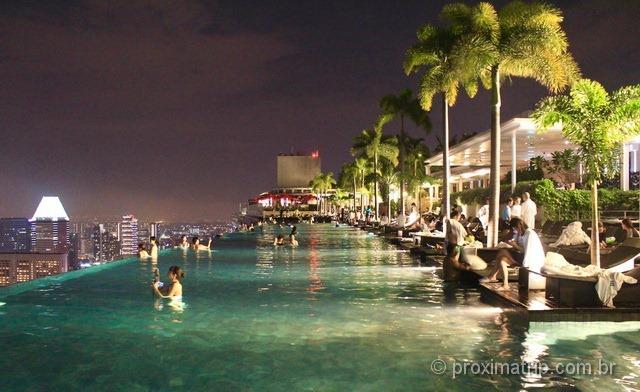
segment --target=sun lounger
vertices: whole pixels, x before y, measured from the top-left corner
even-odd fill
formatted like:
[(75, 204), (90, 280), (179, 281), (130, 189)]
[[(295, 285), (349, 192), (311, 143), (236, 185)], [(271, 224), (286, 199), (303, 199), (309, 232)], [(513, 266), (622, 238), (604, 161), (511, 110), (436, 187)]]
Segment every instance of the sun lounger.
[[(540, 274), (546, 278), (546, 298), (557, 302), (562, 305), (570, 307), (601, 307), (603, 305), (597, 294), (595, 286), (597, 282), (597, 277), (587, 277), (565, 276), (546, 274)], [(614, 305), (618, 307), (636, 307), (640, 306), (640, 284), (623, 284), (613, 301)], [(624, 273), (630, 277), (640, 280), (640, 267)]]
[[(628, 271), (634, 268), (635, 260), (640, 257), (640, 238), (630, 238), (624, 240), (621, 244), (616, 247), (611, 253), (601, 254), (600, 267), (614, 272), (623, 272)], [(573, 264), (580, 265), (586, 265), (590, 264), (590, 253), (570, 248), (558, 248), (557, 252), (565, 257), (566, 260)]]

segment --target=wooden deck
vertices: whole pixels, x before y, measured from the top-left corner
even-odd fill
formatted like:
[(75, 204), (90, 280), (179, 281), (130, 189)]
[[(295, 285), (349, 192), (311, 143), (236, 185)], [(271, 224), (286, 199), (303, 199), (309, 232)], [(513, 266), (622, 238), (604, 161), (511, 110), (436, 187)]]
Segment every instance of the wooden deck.
[[(601, 321), (640, 321), (640, 308), (609, 308), (605, 307), (581, 308), (572, 308), (563, 306), (545, 297), (545, 290), (529, 290), (522, 293), (518, 290), (517, 274), (510, 273), (509, 280), (509, 290), (504, 291), (500, 290), (502, 283), (478, 283), (483, 301), (501, 307), (508, 307), (516, 311), (529, 321), (558, 322), (563, 321), (578, 322)], [(433, 250), (414, 245), (410, 242), (402, 242), (392, 236), (386, 238), (401, 248), (410, 250), (412, 254), (419, 257), (423, 263), (442, 266), (444, 256)], [(486, 276), (486, 271), (471, 272), (467, 274), (476, 274), (480, 278)]]
[(640, 321), (640, 309), (636, 308), (609, 308), (605, 307), (589, 308), (574, 308), (564, 307), (546, 298), (544, 290), (533, 290), (523, 293), (519, 292), (517, 283), (510, 283), (510, 288), (506, 291), (497, 290), (503, 285), (500, 283), (481, 283), (480, 286), (483, 300), (490, 303), (510, 306), (515, 309), (522, 312), (530, 321), (542, 321), (546, 322), (567, 321)]

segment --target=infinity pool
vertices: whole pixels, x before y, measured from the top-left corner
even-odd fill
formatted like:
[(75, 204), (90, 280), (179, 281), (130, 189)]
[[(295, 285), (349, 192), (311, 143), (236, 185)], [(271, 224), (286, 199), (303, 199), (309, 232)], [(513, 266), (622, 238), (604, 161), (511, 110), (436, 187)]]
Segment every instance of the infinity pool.
[[(264, 233), (231, 235), (214, 243), (215, 252), (169, 251), (162, 254), (157, 264), (164, 278), (169, 265), (177, 264), (185, 268), (183, 309), (153, 298), (149, 289), (153, 264), (129, 259), (112, 268), (1, 298), (0, 317), (2, 391), (63, 391), (78, 390), (149, 391), (320, 390), (337, 391), (518, 390), (551, 387), (581, 390), (637, 390), (640, 372), (640, 323), (566, 323), (526, 325), (514, 314), (482, 303), (477, 289), (443, 285), (439, 269), (418, 266), (411, 257), (376, 237), (351, 228), (326, 225), (298, 226), (300, 248), (273, 248), (274, 235), (288, 230), (265, 226)], [(531, 363), (539, 361), (552, 365), (598, 360), (615, 363), (613, 375), (582, 376), (557, 373), (496, 375), (453, 375), (453, 367), (462, 363)], [(443, 371), (433, 361), (440, 360), (447, 368)]]

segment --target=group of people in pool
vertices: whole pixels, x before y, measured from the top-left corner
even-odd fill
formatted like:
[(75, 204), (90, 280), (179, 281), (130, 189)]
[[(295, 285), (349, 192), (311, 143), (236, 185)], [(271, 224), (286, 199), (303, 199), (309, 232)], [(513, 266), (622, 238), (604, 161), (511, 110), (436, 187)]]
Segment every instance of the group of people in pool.
[(148, 252), (146, 248), (144, 243), (139, 243), (138, 248), (138, 254), (140, 259), (148, 259), (157, 260), (158, 256), (158, 245), (157, 240), (155, 236), (150, 236), (150, 247)]
[[(167, 298), (173, 301), (181, 301), (182, 297), (182, 286), (181, 281), (185, 275), (181, 267), (174, 265), (170, 267), (167, 275), (169, 282), (166, 284), (160, 280), (158, 268), (154, 268), (154, 275), (152, 285), (151, 285), (154, 295), (160, 298)], [(186, 236), (182, 235), (176, 248), (187, 250), (192, 249), (197, 251), (204, 250), (210, 250), (212, 241), (210, 238), (206, 245), (200, 243), (198, 236), (192, 238), (191, 245), (188, 241)], [(139, 251), (140, 258), (153, 258), (153, 254), (157, 260), (157, 242), (155, 237), (151, 237), (151, 255), (145, 250), (144, 244), (140, 244)], [(297, 227), (293, 226), (289, 236), (289, 245), (294, 247), (299, 245), (296, 239), (297, 231)], [(284, 235), (278, 235), (274, 241), (275, 246), (285, 245)]]
[[(296, 247), (298, 246), (298, 242), (296, 239), (297, 232), (297, 228), (296, 226), (292, 226), (291, 233), (290, 231), (288, 245), (293, 246), (291, 247)], [(276, 246), (282, 246), (287, 245), (287, 244), (283, 235), (279, 234), (274, 240), (273, 245)]]
[(188, 242), (186, 234), (180, 237), (180, 241), (176, 247), (177, 248), (185, 250), (191, 249), (196, 251), (211, 250), (212, 239), (210, 237), (206, 245), (202, 244), (198, 236), (192, 237), (191, 243)]

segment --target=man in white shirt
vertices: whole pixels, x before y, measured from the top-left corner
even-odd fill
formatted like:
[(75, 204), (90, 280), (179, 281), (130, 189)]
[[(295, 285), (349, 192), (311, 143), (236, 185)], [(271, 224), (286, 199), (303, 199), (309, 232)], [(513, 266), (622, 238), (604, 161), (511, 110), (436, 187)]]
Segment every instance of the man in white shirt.
[[(450, 218), (446, 220), (446, 225), (445, 242), (447, 254), (445, 260), (445, 279), (450, 280), (447, 275), (447, 271), (451, 272), (455, 270), (467, 270), (471, 268), (465, 263), (464, 263), (462, 250), (467, 232), (464, 226), (459, 221), (462, 213), (457, 209), (454, 209), (450, 216)], [(453, 269), (449, 268), (450, 265)]]
[(521, 218), (527, 226), (528, 228), (535, 229), (535, 217), (537, 214), (537, 208), (536, 203), (531, 200), (528, 192), (524, 192), (522, 197), (523, 201), (521, 207)]
[(467, 236), (467, 232), (464, 226), (459, 222), (461, 215), (460, 210), (454, 209), (450, 217), (446, 222), (446, 229), (445, 240), (448, 246), (457, 247), (462, 247), (465, 242), (465, 237)]
[(520, 218), (521, 214), (521, 201), (520, 197), (515, 197), (514, 200), (513, 205), (511, 208), (511, 218), (516, 217)]

